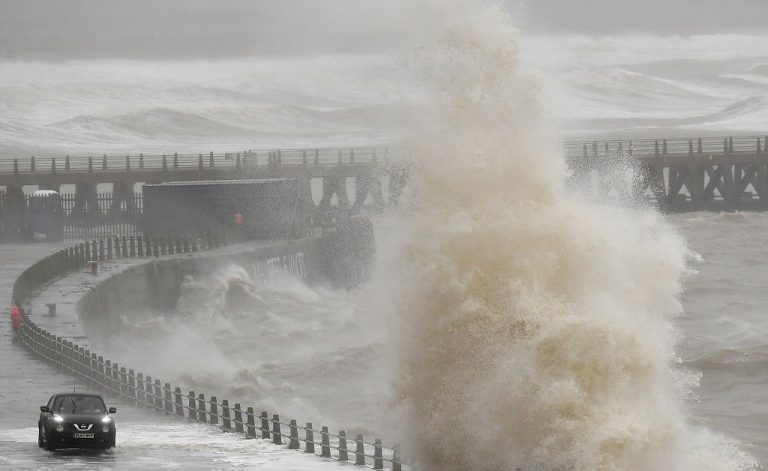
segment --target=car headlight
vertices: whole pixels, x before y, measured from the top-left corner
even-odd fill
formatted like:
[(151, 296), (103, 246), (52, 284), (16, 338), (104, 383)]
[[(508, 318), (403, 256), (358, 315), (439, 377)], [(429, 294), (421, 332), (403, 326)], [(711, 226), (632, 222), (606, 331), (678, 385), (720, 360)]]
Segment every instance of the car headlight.
[(110, 416), (106, 416), (102, 418), (102, 423), (107, 424), (109, 424), (112, 420)]
[(63, 425), (59, 424), (56, 429), (57, 432), (63, 432), (64, 430), (64, 429)]
[(53, 418), (54, 421), (58, 423), (62, 423), (64, 420), (62, 417), (57, 414), (54, 414), (52, 418)]

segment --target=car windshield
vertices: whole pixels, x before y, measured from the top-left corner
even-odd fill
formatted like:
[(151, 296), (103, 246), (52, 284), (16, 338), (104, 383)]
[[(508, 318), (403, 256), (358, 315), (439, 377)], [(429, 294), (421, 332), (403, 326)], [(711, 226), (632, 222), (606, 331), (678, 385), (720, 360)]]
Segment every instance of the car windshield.
[(105, 413), (106, 409), (101, 398), (89, 396), (63, 396), (57, 398), (54, 404), (54, 412), (61, 413), (76, 414), (92, 414)]

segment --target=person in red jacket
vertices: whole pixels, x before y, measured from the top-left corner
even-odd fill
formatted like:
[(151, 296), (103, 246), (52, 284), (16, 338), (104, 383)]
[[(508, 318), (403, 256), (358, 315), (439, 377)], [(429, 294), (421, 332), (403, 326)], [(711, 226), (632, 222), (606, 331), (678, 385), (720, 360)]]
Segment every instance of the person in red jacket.
[(15, 304), (11, 307), (10, 316), (11, 316), (12, 328), (14, 332), (18, 332), (18, 331), (20, 324), (20, 313), (18, 308)]

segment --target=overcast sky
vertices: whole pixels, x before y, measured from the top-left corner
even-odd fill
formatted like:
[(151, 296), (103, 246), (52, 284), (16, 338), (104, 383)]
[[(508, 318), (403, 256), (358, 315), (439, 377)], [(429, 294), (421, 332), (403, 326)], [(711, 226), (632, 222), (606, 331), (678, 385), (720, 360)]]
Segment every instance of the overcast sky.
[[(238, 55), (331, 52), (362, 52), (388, 49), (397, 44), (404, 28), (418, 28), (418, 23), (410, 23), (401, 0), (0, 0), (0, 57), (23, 59), (62, 59), (96, 57), (157, 58), (221, 57)], [(508, 0), (507, 5), (515, 11), (522, 29), (539, 33), (577, 32), (591, 34), (614, 34), (624, 32), (689, 33), (752, 32), (768, 29), (768, 0)]]

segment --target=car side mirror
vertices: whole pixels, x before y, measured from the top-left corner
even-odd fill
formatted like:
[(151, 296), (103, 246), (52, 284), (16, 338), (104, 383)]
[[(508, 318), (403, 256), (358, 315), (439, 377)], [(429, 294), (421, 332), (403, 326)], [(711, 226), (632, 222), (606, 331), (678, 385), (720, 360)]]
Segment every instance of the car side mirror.
[(45, 406), (40, 406), (40, 411), (45, 413), (50, 412), (50, 411), (49, 407), (44, 405)]
[(117, 411), (116, 407), (109, 407), (108, 412), (111, 414), (113, 414), (117, 412)]

